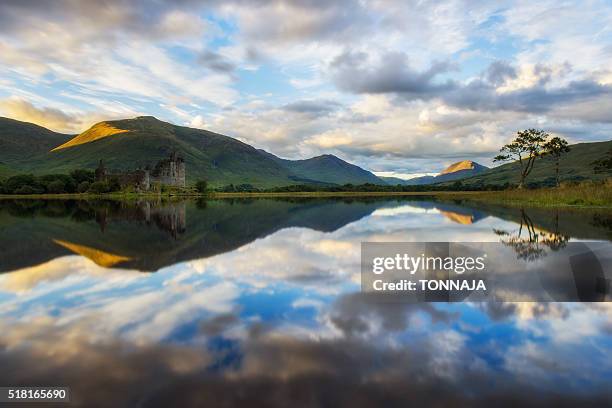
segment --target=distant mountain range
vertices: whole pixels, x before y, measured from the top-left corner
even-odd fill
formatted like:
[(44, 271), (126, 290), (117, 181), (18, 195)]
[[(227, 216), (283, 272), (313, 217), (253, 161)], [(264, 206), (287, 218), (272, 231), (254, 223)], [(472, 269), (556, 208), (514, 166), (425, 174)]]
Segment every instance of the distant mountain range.
[(471, 177), (489, 170), (489, 168), (470, 160), (464, 160), (451, 165), (435, 176), (424, 176), (405, 180), (391, 177), (380, 177), (389, 184), (396, 185), (423, 185), (441, 183)]
[[(149, 116), (142, 116), (131, 119), (100, 122), (81, 134), (73, 135), (58, 133), (34, 124), (0, 117), (0, 178), (20, 173), (46, 174), (65, 173), (78, 168), (95, 169), (100, 159), (104, 160), (107, 168), (118, 170), (130, 170), (154, 164), (174, 151), (180, 152), (186, 163), (188, 184), (205, 178), (212, 187), (247, 184), (260, 188), (266, 188), (296, 184), (332, 185), (337, 184), (365, 184), (408, 185), (449, 184), (460, 180), (465, 186), (512, 183), (518, 182), (518, 163), (510, 163), (491, 169), (470, 160), (454, 163), (436, 176), (419, 177), (407, 180), (390, 177), (378, 177), (371, 172), (329, 154), (302, 160), (288, 160), (249, 145), (231, 137), (209, 131), (170, 124)], [(594, 174), (591, 163), (605, 155), (612, 147), (612, 141), (571, 145), (571, 152), (561, 158), (561, 180), (594, 179), (608, 177), (612, 174)], [(554, 176), (552, 158), (544, 158), (537, 161), (528, 182), (551, 182)]]
[(57, 133), (36, 125), (7, 118), (0, 118), (0, 176), (21, 173), (48, 174), (53, 173), (65, 173), (77, 168), (95, 169), (100, 159), (104, 159), (106, 166), (111, 169), (126, 170), (153, 165), (173, 151), (179, 152), (186, 161), (188, 183), (192, 183), (199, 179), (206, 179), (213, 186), (248, 184), (262, 188), (295, 184), (345, 184), (384, 183), (372, 173), (332, 155), (323, 155), (304, 160), (289, 160), (280, 158), (268, 152), (257, 149), (234, 138), (204, 130), (174, 125), (149, 116), (143, 116), (132, 119), (100, 122), (79, 135), (69, 135)]

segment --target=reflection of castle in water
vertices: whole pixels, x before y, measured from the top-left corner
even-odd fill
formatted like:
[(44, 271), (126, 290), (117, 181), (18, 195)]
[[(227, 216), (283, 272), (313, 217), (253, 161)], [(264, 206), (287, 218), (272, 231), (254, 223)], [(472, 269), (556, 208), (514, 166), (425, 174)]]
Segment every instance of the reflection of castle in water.
[(139, 169), (132, 171), (109, 171), (105, 166), (103, 160), (100, 160), (98, 168), (95, 171), (95, 177), (96, 181), (108, 181), (115, 178), (123, 188), (133, 188), (139, 191), (148, 191), (153, 188), (164, 186), (185, 187), (186, 183), (186, 176), (185, 163), (182, 157), (174, 152), (167, 158), (159, 161), (152, 170), (148, 165), (145, 169)]
[(184, 202), (164, 204), (160, 201), (156, 202), (148, 201), (140, 201), (132, 205), (113, 209), (108, 207), (99, 208), (95, 210), (95, 216), (96, 222), (100, 225), (100, 229), (104, 232), (108, 223), (114, 221), (140, 221), (150, 225), (155, 225), (161, 230), (170, 233), (175, 239), (180, 234), (184, 233), (186, 229), (186, 206)]

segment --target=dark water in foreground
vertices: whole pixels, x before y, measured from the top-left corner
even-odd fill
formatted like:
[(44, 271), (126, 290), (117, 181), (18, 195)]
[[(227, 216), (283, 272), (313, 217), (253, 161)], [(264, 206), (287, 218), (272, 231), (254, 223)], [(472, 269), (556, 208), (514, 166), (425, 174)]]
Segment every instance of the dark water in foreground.
[(562, 250), (565, 243), (580, 240), (612, 241), (612, 212), (603, 210), (562, 211), (471, 207), (462, 204), (403, 199), (325, 200), (320, 199), (173, 202), (0, 201), (0, 386), (36, 385), (72, 387), (73, 406), (336, 406), (477, 405), (612, 406), (612, 302), (545, 302), (379, 303), (368, 301), (368, 294), (360, 293), (360, 243), (366, 241), (446, 241), (505, 242), (519, 257)]

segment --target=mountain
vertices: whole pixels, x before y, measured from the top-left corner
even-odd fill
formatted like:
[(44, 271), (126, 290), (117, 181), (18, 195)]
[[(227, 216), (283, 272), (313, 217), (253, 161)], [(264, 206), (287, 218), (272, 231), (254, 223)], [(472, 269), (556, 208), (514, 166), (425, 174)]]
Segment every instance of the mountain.
[[(612, 149), (612, 141), (604, 142), (582, 143), (570, 145), (570, 152), (560, 157), (560, 181), (574, 181), (600, 179), (612, 177), (612, 172), (596, 174), (593, 170), (592, 162), (603, 157), (606, 153)], [(485, 185), (498, 185), (507, 183), (518, 184), (520, 166), (518, 162), (512, 162), (490, 169), (476, 176), (461, 180), (464, 186)], [(527, 179), (527, 183), (538, 183), (550, 185), (554, 185), (555, 169), (554, 158), (545, 156), (536, 160), (533, 170)]]
[(0, 117), (0, 166), (17, 161), (34, 154), (39, 154), (47, 152), (54, 147), (67, 141), (74, 136), (55, 132), (40, 126), (4, 117)]
[(403, 185), (423, 185), (439, 183), (453, 181), (474, 176), (488, 170), (488, 167), (479, 164), (470, 160), (466, 160), (454, 163), (453, 163), (436, 176), (425, 176), (414, 178), (407, 180), (403, 180)]
[(363, 184), (368, 183), (377, 184), (381, 184), (381, 179), (370, 172), (330, 154), (318, 156), (309, 159), (299, 160), (294, 160), (282, 159), (267, 152), (259, 150), (264, 154), (276, 161), (284, 167), (295, 176), (295, 180), (312, 181), (320, 181), (333, 184)]
[[(200, 179), (207, 179), (212, 187), (230, 184), (248, 184), (262, 188), (307, 183), (334, 184), (380, 182), (372, 173), (330, 155), (295, 161), (282, 159), (233, 138), (209, 131), (174, 125), (148, 115), (130, 119), (100, 122), (79, 135), (73, 136), (60, 134), (32, 124), (5, 119), (0, 122), (0, 174), (31, 172), (35, 174), (66, 173), (77, 168), (95, 169), (100, 159), (104, 160), (107, 168), (115, 170), (127, 170), (153, 165), (158, 161), (165, 158), (173, 151), (179, 152), (186, 161), (188, 184)], [(36, 144), (36, 149), (27, 151), (26, 146)]]
[(451, 174), (467, 174), (465, 173), (460, 173), (465, 171), (469, 171), (473, 173), (479, 173), (489, 169), (487, 167), (479, 164), (473, 161), (469, 160), (465, 160), (463, 161), (457, 162), (451, 165), (442, 171), (439, 175), (440, 176)]
[(396, 185), (405, 185), (405, 183), (409, 180), (398, 178), (399, 177), (394, 177), (378, 176), (379, 180), (380, 179), (386, 184), (395, 186)]

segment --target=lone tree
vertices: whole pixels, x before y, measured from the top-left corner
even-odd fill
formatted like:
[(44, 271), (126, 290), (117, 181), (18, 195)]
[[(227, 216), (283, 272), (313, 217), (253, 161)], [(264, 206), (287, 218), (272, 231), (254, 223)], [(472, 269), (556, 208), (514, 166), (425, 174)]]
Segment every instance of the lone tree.
[(591, 163), (594, 167), (594, 173), (603, 173), (612, 172), (612, 149), (610, 149), (603, 157)]
[(520, 179), (518, 188), (523, 188), (526, 179), (533, 168), (536, 158), (542, 155), (543, 151), (543, 146), (549, 135), (542, 130), (532, 129), (522, 130), (517, 132), (517, 137), (510, 143), (503, 146), (500, 150), (501, 154), (495, 157), (493, 161), (518, 161), (520, 165)]
[(557, 188), (560, 184), (559, 179), (559, 175), (560, 157), (564, 154), (570, 151), (570, 147), (568, 146), (568, 142), (564, 139), (558, 137), (554, 137), (543, 145), (544, 153), (545, 155), (549, 155), (553, 157), (555, 161), (555, 178)]

